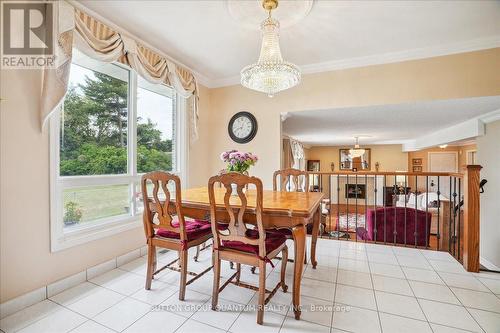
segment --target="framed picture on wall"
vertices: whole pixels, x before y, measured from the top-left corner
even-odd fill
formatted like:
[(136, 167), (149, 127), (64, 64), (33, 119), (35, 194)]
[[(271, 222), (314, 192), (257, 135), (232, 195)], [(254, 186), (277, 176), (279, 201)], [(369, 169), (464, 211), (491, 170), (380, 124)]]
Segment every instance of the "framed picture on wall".
[(308, 160), (307, 163), (307, 171), (318, 172), (320, 171), (320, 160)]
[(355, 156), (351, 155), (351, 148), (343, 148), (339, 150), (339, 162), (340, 160), (339, 169), (342, 170), (350, 170), (354, 171), (354, 169), (361, 171), (369, 171), (371, 168), (371, 148), (365, 148), (363, 154), (359, 156), (355, 154)]
[(419, 164), (421, 167), (422, 163), (422, 158), (413, 158), (412, 161), (412, 165), (418, 166)]
[(413, 172), (422, 172), (422, 166), (414, 165), (413, 168)]
[[(318, 192), (321, 190), (320, 178), (321, 179), (319, 174), (311, 174), (310, 176), (309, 174), (309, 179), (310, 189), (307, 190)], [(312, 172), (320, 172), (320, 160), (308, 160), (307, 163), (307, 171)]]

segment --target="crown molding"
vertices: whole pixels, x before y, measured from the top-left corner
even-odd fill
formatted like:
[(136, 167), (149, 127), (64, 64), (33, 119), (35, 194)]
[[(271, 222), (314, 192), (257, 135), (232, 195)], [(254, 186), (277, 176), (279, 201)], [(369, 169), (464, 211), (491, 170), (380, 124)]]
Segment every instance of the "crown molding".
[[(491, 37), (480, 38), (462, 42), (448, 44), (387, 53), (318, 63), (299, 66), (303, 74), (310, 74), (352, 68), (391, 63), (442, 56), (475, 51), (500, 47), (500, 36), (489, 36)], [(236, 75), (227, 77), (217, 78), (211, 77), (192, 68), (175, 59), (173, 59), (162, 51), (126, 30), (116, 25), (115, 23), (96, 12), (90, 9), (80, 2), (75, 0), (65, 0), (76, 8), (86, 12), (109, 26), (118, 32), (123, 33), (137, 40), (140, 40), (142, 44), (162, 56), (175, 62), (191, 71), (194, 75), (198, 83), (208, 88), (218, 88), (240, 84), (240, 76)]]
[[(303, 74), (311, 74), (353, 68), (415, 60), (476, 51), (500, 47), (500, 36), (493, 36), (468, 41), (443, 45), (387, 53), (347, 59), (323, 62), (299, 66)], [(240, 84), (240, 75), (221, 78), (212, 78), (207, 83), (209, 88), (217, 88)]]
[(500, 120), (500, 109), (488, 113), (479, 117), (479, 120), (486, 124), (496, 121)]
[(119, 33), (124, 34), (135, 40), (139, 41), (143, 45), (159, 55), (187, 69), (192, 72), (196, 79), (198, 83), (202, 85), (210, 88), (211, 83), (211, 79), (205, 75), (195, 70), (181, 62), (171, 57), (164, 52), (149, 43), (145, 41), (141, 38), (131, 33), (127, 30), (117, 25), (111, 20), (92, 10), (80, 2), (75, 0), (66, 0), (67, 3), (71, 5), (75, 8), (86, 13), (91, 16), (100, 21)]
[(308, 74), (359, 67), (391, 63), (442, 56), (475, 51), (493, 48), (500, 47), (500, 36), (494, 36), (485, 38), (471, 40), (463, 42), (429, 47), (412, 49), (403, 51), (380, 54), (354, 58), (319, 63), (301, 66), (303, 73)]

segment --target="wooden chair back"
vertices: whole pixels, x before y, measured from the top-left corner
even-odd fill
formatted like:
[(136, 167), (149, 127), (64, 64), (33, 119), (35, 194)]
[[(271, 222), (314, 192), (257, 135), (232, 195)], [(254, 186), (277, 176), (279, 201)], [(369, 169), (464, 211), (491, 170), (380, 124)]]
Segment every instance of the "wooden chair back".
[[(154, 171), (143, 175), (141, 179), (141, 186), (144, 205), (143, 218), (144, 227), (147, 238), (152, 238), (155, 234), (155, 229), (161, 228), (173, 232), (179, 233), (181, 242), (186, 240), (185, 221), (181, 209), (181, 189), (180, 178), (174, 174), (158, 171)], [(175, 201), (172, 201), (171, 193), (168, 188), (170, 181), (175, 185)], [(174, 218), (176, 215), (179, 223), (178, 227), (173, 225)], [(148, 184), (152, 184), (152, 188), (148, 189)], [(164, 199), (160, 198), (164, 194)]]
[[(274, 171), (273, 178), (273, 191), (289, 191), (302, 192), (302, 191), (309, 192), (309, 177), (307, 172), (300, 170), (292, 168), (285, 169)], [(279, 179), (279, 190), (278, 187), (278, 177)], [(293, 182), (293, 189), (291, 187)]]
[[(210, 206), (211, 224), (214, 241), (214, 248), (219, 248), (222, 241), (237, 241), (251, 245), (258, 245), (259, 249), (259, 256), (266, 257), (265, 240), (265, 231), (263, 227), (262, 217), (263, 197), (263, 186), (261, 180), (256, 177), (252, 177), (235, 172), (226, 173), (211, 177), (208, 184), (208, 190)], [(244, 215), (247, 210), (248, 204), (247, 194), (243, 190), (244, 188), (248, 189), (249, 185), (256, 188), (251, 192), (253, 196), (255, 192), (255, 205), (256, 225), (259, 237), (257, 238), (251, 238), (247, 236), (247, 228), (244, 219)], [(224, 209), (229, 217), (229, 221), (227, 231), (221, 232), (218, 227), (217, 214), (217, 208), (215, 188), (215, 184), (220, 184), (225, 188), (224, 199)], [(232, 184), (236, 185), (237, 196), (232, 196)], [(240, 205), (234, 205), (234, 201), (240, 201)]]

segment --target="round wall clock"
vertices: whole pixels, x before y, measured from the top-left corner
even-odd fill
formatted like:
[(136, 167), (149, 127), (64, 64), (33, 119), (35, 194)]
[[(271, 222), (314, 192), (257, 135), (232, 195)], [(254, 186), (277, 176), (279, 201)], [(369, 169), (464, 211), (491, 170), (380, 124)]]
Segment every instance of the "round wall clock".
[(232, 140), (238, 143), (247, 143), (251, 141), (255, 136), (257, 132), (257, 121), (254, 115), (248, 112), (243, 111), (235, 114), (230, 120), (228, 126), (228, 133)]

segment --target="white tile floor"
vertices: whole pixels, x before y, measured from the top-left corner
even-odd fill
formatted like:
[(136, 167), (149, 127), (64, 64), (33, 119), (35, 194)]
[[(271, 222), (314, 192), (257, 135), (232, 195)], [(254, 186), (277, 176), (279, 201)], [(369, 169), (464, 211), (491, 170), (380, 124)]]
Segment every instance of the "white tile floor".
[[(289, 307), (291, 300), (291, 290), (285, 294), (280, 291), (273, 298), (265, 314), (263, 327), (256, 325), (256, 315), (251, 306), (257, 303), (254, 291), (229, 285), (221, 294), (219, 304), (224, 310), (215, 312), (210, 310), (212, 279), (211, 272), (188, 286), (185, 303), (178, 301), (178, 272), (164, 271), (155, 279), (151, 291), (144, 290), (145, 274), (145, 257), (139, 258), (5, 318), (0, 321), (0, 328), (4, 333), (17, 332), (55, 333), (64, 332), (190, 332), (274, 332), (278, 333), (299, 332), (337, 333), (346, 332), (435, 332), (479, 332), (500, 333), (500, 274), (485, 273), (473, 274), (466, 272), (448, 253), (330, 240), (318, 240), (318, 267), (316, 271), (306, 264), (302, 286), (302, 320), (296, 321)], [(198, 263), (190, 262), (189, 270), (200, 271), (210, 264), (211, 251), (204, 251)], [(268, 283), (273, 284), (279, 280), (279, 261), (274, 270), (268, 265)], [(258, 275), (252, 275), (248, 267), (244, 267), (242, 280), (254, 283), (258, 282)], [(166, 253), (159, 256), (161, 262), (166, 263), (173, 257), (174, 253)], [(233, 273), (225, 263), (222, 274), (226, 277)], [(287, 282), (291, 287), (292, 277), (288, 274)], [(289, 264), (289, 274), (293, 269), (293, 264)]]

